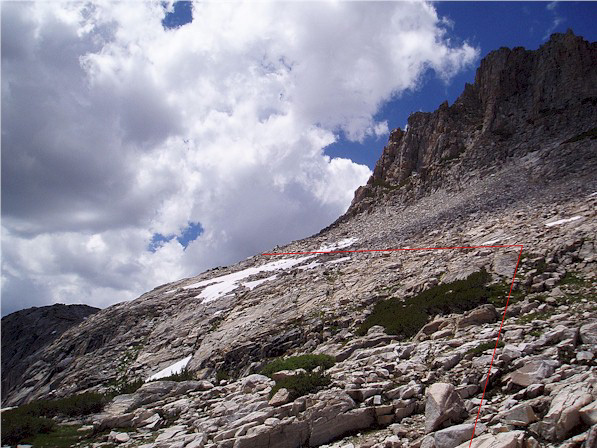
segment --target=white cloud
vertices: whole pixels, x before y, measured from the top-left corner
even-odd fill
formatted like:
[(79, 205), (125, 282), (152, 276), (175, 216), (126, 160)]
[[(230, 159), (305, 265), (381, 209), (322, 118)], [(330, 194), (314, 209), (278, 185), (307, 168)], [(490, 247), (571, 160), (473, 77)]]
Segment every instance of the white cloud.
[[(388, 134), (388, 122), (374, 118), (382, 104), (407, 89), (415, 89), (427, 68), (445, 80), (475, 60), (479, 52), (467, 45), (451, 46), (442, 21), (430, 4), (418, 2), (346, 3), (195, 3), (193, 23), (165, 31), (160, 24), (165, 12), (160, 3), (101, 2), (94, 4), (64, 3), (3, 3), (2, 8), (2, 94), (3, 312), (50, 301), (87, 302), (103, 306), (131, 298), (163, 282), (198, 273), (209, 266), (228, 263), (319, 230), (339, 216), (349, 205), (354, 189), (366, 181), (371, 170), (346, 159), (329, 159), (322, 148), (337, 140), (340, 132), (353, 140)], [(185, 249), (173, 238), (153, 252), (146, 251), (153, 233), (177, 234), (190, 222), (199, 222), (206, 231)]]

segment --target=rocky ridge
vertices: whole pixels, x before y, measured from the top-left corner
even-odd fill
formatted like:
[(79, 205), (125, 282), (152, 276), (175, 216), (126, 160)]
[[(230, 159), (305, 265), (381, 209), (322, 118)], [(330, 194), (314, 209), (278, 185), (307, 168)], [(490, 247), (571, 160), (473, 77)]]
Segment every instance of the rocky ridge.
[[(358, 328), (378, 302), (392, 298), (403, 300), (439, 284), (446, 284), (485, 268), (496, 285), (509, 285), (520, 257), (513, 298), (503, 325), (503, 347), (498, 347), (473, 445), (478, 447), (593, 446), (597, 437), (595, 362), (597, 336), (595, 270), (595, 211), (597, 193), (594, 129), (597, 97), (595, 77), (597, 46), (569, 33), (555, 36), (537, 51), (500, 49), (482, 61), (476, 80), (453, 106), (443, 105), (433, 114), (414, 114), (407, 131), (395, 130), (369, 184), (357, 192), (348, 214), (315, 236), (275, 249), (277, 253), (336, 250), (334, 254), (262, 255), (157, 288), (132, 301), (99, 312), (42, 350), (22, 381), (2, 398), (6, 404), (91, 390), (107, 391), (111, 382), (147, 378), (182, 360), (196, 380), (148, 382), (132, 394), (118, 395), (103, 413), (88, 420), (98, 429), (113, 429), (104, 443), (152, 447), (298, 447), (302, 446), (367, 447), (444, 447), (469, 446), (505, 304), (485, 305), (464, 313), (448, 313), (432, 318), (413, 339), (389, 334), (375, 326), (359, 337)], [(323, 353), (335, 357), (336, 365), (326, 371), (332, 383), (319, 391), (293, 400), (282, 389), (271, 398), (272, 379), (257, 374), (269, 358), (300, 353)], [(470, 249), (345, 253), (341, 250), (474, 246)], [(120, 427), (134, 428), (134, 432), (122, 433)], [(498, 131), (507, 125), (511, 132)]]
[(51, 343), (67, 330), (83, 321), (101, 309), (85, 305), (72, 305), (56, 304), (51, 306), (35, 307), (15, 312), (3, 317), (1, 322), (2, 372), (2, 397), (17, 385), (21, 377), (40, 350)]

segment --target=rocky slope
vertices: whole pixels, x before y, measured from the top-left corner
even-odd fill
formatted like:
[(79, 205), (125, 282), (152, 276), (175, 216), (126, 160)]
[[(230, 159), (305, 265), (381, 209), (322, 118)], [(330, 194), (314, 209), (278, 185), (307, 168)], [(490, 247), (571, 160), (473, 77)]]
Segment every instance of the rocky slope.
[(35, 362), (37, 353), (43, 348), (51, 343), (70, 328), (78, 324), (100, 309), (85, 305), (71, 305), (57, 304), (43, 307), (35, 307), (15, 312), (3, 317), (1, 321), (1, 341), (2, 397), (19, 383), (20, 379), (31, 364)]
[[(134, 433), (112, 432), (109, 439), (124, 446), (171, 447), (218, 447), (383, 446), (455, 447), (471, 438), (507, 294), (519, 257), (520, 263), (503, 331), (504, 347), (498, 347), (476, 433), (475, 446), (510, 447), (559, 446), (593, 446), (597, 435), (595, 361), (597, 335), (595, 271), (595, 209), (597, 198), (595, 123), (597, 119), (597, 46), (569, 33), (555, 36), (537, 51), (499, 49), (482, 61), (475, 80), (451, 107), (444, 103), (436, 112), (411, 116), (407, 131), (394, 130), (368, 185), (358, 190), (347, 214), (315, 236), (275, 249), (276, 255), (261, 255), (154, 289), (134, 301), (115, 305), (90, 317), (42, 350), (42, 355), (3, 398), (6, 405), (89, 390), (107, 391), (110, 384), (148, 378), (177, 363), (194, 372), (195, 381), (147, 383), (134, 393), (116, 397), (103, 413), (90, 420), (99, 428), (135, 427)], [(484, 270), (490, 273), (492, 284), (504, 290), (500, 301), (456, 311), (447, 307), (413, 337), (373, 325), (366, 334), (358, 329), (379, 302), (409, 300), (422, 292)], [(283, 393), (268, 397), (274, 381), (255, 373), (272, 357), (305, 353), (321, 353), (333, 356), (338, 363), (327, 371), (332, 382), (319, 392), (292, 400)], [(347, 250), (444, 247), (448, 249), (409, 251), (341, 252)], [(373, 431), (340, 440), (361, 430)]]

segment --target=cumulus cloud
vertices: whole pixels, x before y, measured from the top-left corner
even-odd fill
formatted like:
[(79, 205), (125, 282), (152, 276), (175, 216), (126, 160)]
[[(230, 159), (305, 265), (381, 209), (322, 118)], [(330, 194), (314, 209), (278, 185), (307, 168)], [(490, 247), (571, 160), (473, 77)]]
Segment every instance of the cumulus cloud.
[[(53, 302), (85, 302), (101, 306), (134, 297), (158, 284), (195, 274), (211, 266), (229, 263), (319, 230), (345, 211), (356, 188), (370, 176), (369, 168), (346, 159), (326, 157), (322, 150), (342, 136), (355, 141), (388, 133), (388, 122), (374, 119), (382, 104), (405, 90), (417, 88), (424, 73), (430, 69), (446, 80), (475, 60), (479, 52), (468, 45), (451, 45), (444, 23), (428, 2), (347, 3), (194, 3), (192, 23), (168, 30), (161, 25), (170, 3), (4, 3), (2, 7), (2, 290), (3, 314), (19, 308)], [(153, 235), (180, 235), (190, 223), (200, 223), (203, 233), (185, 248), (175, 237), (148, 251)]]

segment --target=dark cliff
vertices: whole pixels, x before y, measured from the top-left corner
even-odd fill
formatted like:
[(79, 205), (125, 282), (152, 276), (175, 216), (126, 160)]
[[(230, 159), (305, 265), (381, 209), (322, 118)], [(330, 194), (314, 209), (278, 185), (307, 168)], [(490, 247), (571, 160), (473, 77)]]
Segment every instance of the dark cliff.
[(554, 34), (549, 41), (534, 51), (518, 47), (513, 49), (501, 48), (488, 54), (482, 61), (477, 71), (474, 84), (467, 84), (459, 98), (450, 107), (446, 101), (433, 113), (418, 112), (410, 115), (407, 130), (397, 129), (393, 131), (368, 183), (358, 189), (347, 213), (341, 220), (367, 210), (382, 197), (393, 196), (405, 202), (419, 197), (437, 188), (458, 188), (459, 180), (473, 169), (484, 168), (495, 168), (510, 157), (518, 157), (535, 150), (549, 139), (562, 141), (592, 129), (597, 119), (595, 106), (597, 102), (597, 72), (593, 69), (597, 63), (597, 43), (590, 43), (569, 31), (565, 34)]
[(12, 313), (2, 318), (1, 323), (1, 335), (2, 357), (1, 363), (2, 373), (2, 396), (5, 397), (7, 392), (18, 382), (29, 365), (34, 362), (35, 354), (55, 340), (67, 330), (83, 321), (89, 316), (97, 312), (98, 308), (85, 305), (71, 305), (58, 304), (49, 306), (30, 308)]

